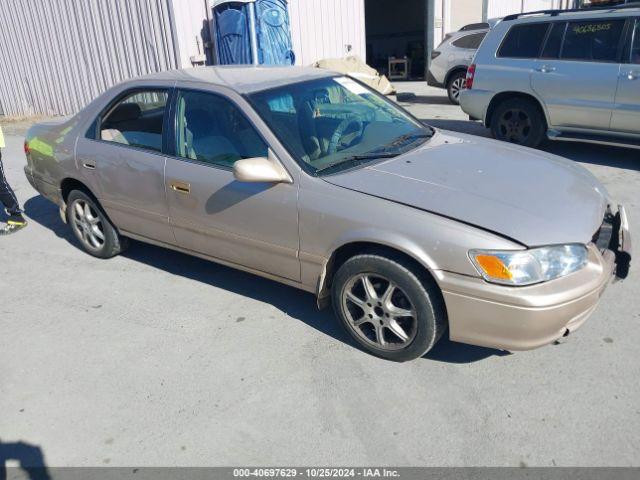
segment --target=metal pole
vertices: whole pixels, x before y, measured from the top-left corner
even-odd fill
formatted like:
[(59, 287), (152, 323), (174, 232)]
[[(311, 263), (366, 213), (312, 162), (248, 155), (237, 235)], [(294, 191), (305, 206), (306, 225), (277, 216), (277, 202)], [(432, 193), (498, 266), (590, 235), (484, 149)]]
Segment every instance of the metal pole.
[(485, 22), (488, 20), (488, 6), (489, 0), (483, 0), (482, 9), (482, 21)]
[(431, 61), (431, 55), (434, 48), (434, 39), (435, 17), (435, 0), (425, 0), (425, 53), (426, 57), (425, 66), (425, 79), (427, 78)]
[(249, 5), (249, 25), (251, 46), (252, 62), (253, 65), (258, 65), (259, 61), (258, 56), (258, 48), (257, 35), (256, 22), (255, 3), (252, 1)]

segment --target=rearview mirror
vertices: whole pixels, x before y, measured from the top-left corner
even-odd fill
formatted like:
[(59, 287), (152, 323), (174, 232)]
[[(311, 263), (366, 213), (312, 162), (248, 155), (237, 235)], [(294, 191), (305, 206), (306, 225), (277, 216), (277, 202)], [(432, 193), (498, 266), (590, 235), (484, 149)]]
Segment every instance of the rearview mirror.
[(256, 157), (236, 161), (233, 166), (233, 171), (235, 179), (241, 182), (260, 183), (293, 183), (288, 173), (279, 163), (275, 158)]

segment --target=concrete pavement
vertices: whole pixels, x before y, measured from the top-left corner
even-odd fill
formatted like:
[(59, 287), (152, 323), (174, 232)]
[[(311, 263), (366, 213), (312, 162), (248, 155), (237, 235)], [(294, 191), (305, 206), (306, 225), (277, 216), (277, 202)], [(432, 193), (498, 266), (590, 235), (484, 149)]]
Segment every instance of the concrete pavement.
[[(4, 165), (31, 222), (27, 230), (0, 239), (0, 445), (21, 440), (40, 448), (49, 466), (381, 465), (400, 466), (640, 466), (640, 283), (635, 266), (629, 280), (610, 286), (593, 318), (565, 344), (509, 355), (500, 352), (443, 341), (425, 359), (398, 365), (368, 355), (353, 347), (329, 311), (317, 312), (313, 296), (282, 285), (194, 258), (135, 242), (125, 255), (104, 262), (83, 254), (58, 216), (56, 208), (33, 192), (23, 175), (22, 137), (8, 134)], [(559, 143), (545, 148), (583, 164), (600, 178), (614, 196), (627, 205), (634, 236), (640, 240), (640, 156), (637, 151)], [(399, 89), (416, 91), (418, 95), (408, 107), (420, 118), (442, 128), (486, 135), (481, 125), (467, 122), (459, 108), (449, 105), (443, 92), (418, 84), (399, 83)]]

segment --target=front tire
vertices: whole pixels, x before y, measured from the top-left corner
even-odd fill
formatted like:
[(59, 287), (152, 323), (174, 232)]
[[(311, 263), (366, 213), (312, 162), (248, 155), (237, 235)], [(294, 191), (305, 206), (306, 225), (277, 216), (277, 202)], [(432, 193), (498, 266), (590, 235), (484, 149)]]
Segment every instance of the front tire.
[(126, 239), (120, 236), (116, 229), (97, 202), (87, 194), (79, 190), (74, 190), (68, 195), (66, 212), (67, 220), (76, 238), (87, 253), (98, 258), (107, 259), (120, 254), (127, 246)]
[(440, 292), (433, 279), (420, 273), (402, 258), (392, 258), (375, 254), (364, 254), (352, 257), (340, 266), (334, 277), (332, 289), (332, 298), (334, 309), (344, 328), (359, 345), (369, 353), (393, 361), (403, 362), (421, 357), (435, 345), (446, 329), (446, 313)]
[(491, 120), (491, 128), (492, 136), (496, 139), (528, 147), (535, 148), (541, 144), (545, 136), (546, 122), (542, 113), (536, 104), (531, 100), (523, 98), (513, 98), (503, 101), (496, 109)]
[(451, 103), (455, 105), (460, 105), (460, 92), (466, 88), (466, 72), (460, 71), (453, 74), (449, 80), (447, 84), (447, 89), (448, 97)]

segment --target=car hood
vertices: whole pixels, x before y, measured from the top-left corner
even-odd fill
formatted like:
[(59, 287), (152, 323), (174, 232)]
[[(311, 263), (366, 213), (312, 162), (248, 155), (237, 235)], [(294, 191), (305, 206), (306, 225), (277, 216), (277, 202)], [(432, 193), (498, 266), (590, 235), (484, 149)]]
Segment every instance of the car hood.
[(527, 246), (536, 246), (569, 243), (588, 243), (602, 223), (608, 200), (606, 189), (585, 169), (563, 158), (541, 152), (496, 141), (453, 132), (437, 131), (433, 138), (415, 150), (389, 160), (322, 178), (329, 183), (455, 219), (502, 235)]

